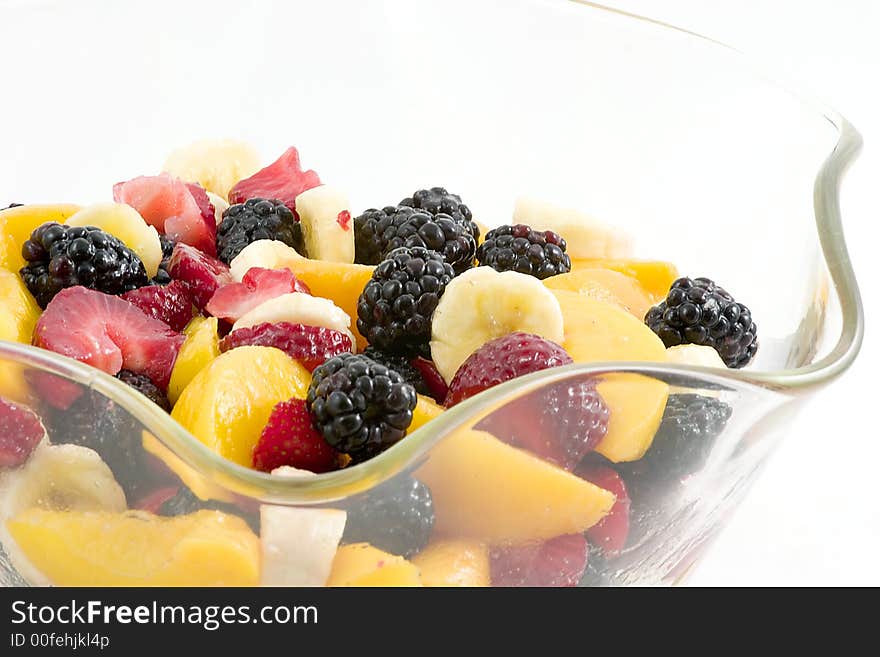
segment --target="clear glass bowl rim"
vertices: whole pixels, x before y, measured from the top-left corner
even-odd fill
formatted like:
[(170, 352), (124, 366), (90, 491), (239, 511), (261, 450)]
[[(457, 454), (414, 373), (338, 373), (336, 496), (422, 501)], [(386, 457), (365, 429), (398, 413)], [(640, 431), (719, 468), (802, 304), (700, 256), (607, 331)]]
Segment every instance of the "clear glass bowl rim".
[[(576, 364), (536, 373), (495, 387), (447, 411), (382, 454), (358, 466), (307, 478), (287, 478), (274, 476), (235, 464), (208, 448), (157, 406), (146, 402), (141, 395), (105, 373), (58, 354), (23, 344), (0, 341), (0, 357), (59, 375), (95, 389), (128, 410), (177, 457), (204, 478), (228, 490), (264, 501), (279, 504), (306, 504), (330, 501), (364, 490), (415, 464), (433, 445), (465, 421), (502, 403), (505, 398), (577, 374), (599, 374), (611, 372), (628, 372), (662, 376), (686, 376), (732, 388), (756, 387), (794, 395), (803, 393), (836, 379), (852, 364), (860, 349), (864, 333), (864, 314), (859, 290), (844, 238), (839, 197), (841, 181), (862, 147), (862, 136), (843, 116), (783, 82), (773, 84), (811, 107), (837, 130), (838, 140), (818, 170), (813, 187), (814, 216), (824, 260), (839, 301), (842, 318), (841, 331), (834, 347), (821, 359), (800, 368), (772, 371), (725, 370), (683, 365), (619, 362)], [(708, 37), (660, 21), (583, 0), (564, 0), (598, 11), (649, 24), (684, 38), (700, 39), (716, 47), (735, 52), (733, 48)]]

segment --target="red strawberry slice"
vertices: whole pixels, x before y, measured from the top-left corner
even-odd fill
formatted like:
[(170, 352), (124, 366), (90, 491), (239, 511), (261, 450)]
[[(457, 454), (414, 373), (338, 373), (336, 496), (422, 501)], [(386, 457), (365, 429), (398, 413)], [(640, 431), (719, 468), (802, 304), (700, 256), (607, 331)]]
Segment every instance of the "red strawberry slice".
[(39, 416), (29, 408), (0, 397), (0, 467), (16, 467), (25, 462), (41, 440), (47, 434)]
[(82, 395), (84, 390), (83, 386), (63, 377), (43, 371), (29, 368), (25, 373), (28, 384), (36, 390), (40, 399), (45, 401), (50, 407), (66, 411)]
[[(196, 183), (186, 183), (188, 189), (199, 208), (201, 215), (206, 224), (212, 224), (216, 227), (217, 220), (214, 206), (207, 194), (206, 190)], [(213, 232), (216, 240), (216, 228)]]
[(279, 323), (263, 323), (233, 331), (221, 340), (220, 348), (223, 352), (236, 347), (250, 345), (275, 347), (283, 351), (299, 362), (311, 372), (318, 366), (334, 356), (352, 351), (352, 343), (350, 337), (338, 331), (326, 328), (281, 322)]
[[(212, 256), (216, 255), (216, 222), (212, 211), (209, 215), (203, 210), (189, 185), (183, 181), (168, 174), (164, 173), (156, 176), (141, 176), (113, 186), (114, 201), (127, 204), (135, 208), (148, 223), (173, 240), (190, 245)], [(202, 199), (203, 189), (197, 196)], [(202, 200), (202, 206), (207, 198), (206, 194)]]
[(448, 393), (448, 386), (432, 361), (422, 357), (415, 357), (409, 362), (421, 375), (433, 399), (442, 404)]
[(34, 345), (75, 359), (93, 366), (113, 376), (123, 368), (149, 377), (153, 383), (164, 391), (167, 387), (173, 365), (184, 338), (163, 322), (148, 315), (132, 304), (119, 297), (108, 295), (79, 286), (64, 289), (55, 296), (40, 317), (34, 332)]
[(339, 456), (338, 452), (328, 444), (314, 426), (306, 402), (298, 399), (293, 399), (276, 404), (253, 451), (253, 464), (256, 469), (268, 472), (285, 465), (318, 473), (327, 472), (338, 468)]
[(222, 286), (233, 282), (233, 278), (226, 264), (194, 248), (183, 243), (176, 243), (168, 262), (168, 272), (173, 279), (183, 281), (189, 286), (193, 302), (200, 310), (204, 308), (216, 290)]
[(133, 304), (149, 315), (164, 322), (175, 331), (181, 331), (192, 318), (192, 294), (188, 285), (182, 281), (176, 280), (165, 286), (148, 286), (132, 290), (122, 295), (123, 299)]
[(537, 587), (572, 587), (578, 584), (587, 566), (589, 546), (583, 535), (579, 534), (559, 536), (539, 544), (491, 549), (490, 555), (491, 581), (493, 586), (509, 587), (514, 586)]
[(629, 530), (631, 501), (623, 479), (613, 468), (605, 465), (585, 462), (576, 469), (575, 474), (588, 481), (600, 487), (613, 493), (617, 499), (610, 512), (598, 523), (586, 531), (586, 536), (593, 545), (602, 550), (604, 556), (609, 557), (615, 556), (626, 546)]
[(255, 267), (247, 270), (240, 283), (227, 284), (217, 290), (204, 308), (213, 316), (233, 322), (265, 301), (292, 292), (310, 293), (308, 286), (297, 278), (289, 269), (272, 270)]
[(295, 199), (301, 193), (322, 184), (318, 175), (314, 170), (303, 171), (300, 163), (299, 154), (295, 147), (291, 147), (277, 160), (248, 178), (238, 182), (229, 192), (228, 199), (231, 204), (242, 203), (251, 198), (279, 199), (295, 213)]

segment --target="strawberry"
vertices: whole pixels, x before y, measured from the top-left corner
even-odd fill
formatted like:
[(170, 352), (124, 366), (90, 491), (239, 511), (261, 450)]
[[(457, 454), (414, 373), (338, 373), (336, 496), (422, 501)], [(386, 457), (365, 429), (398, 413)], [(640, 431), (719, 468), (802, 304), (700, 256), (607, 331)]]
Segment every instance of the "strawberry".
[(84, 389), (82, 385), (63, 377), (45, 371), (34, 369), (28, 369), (25, 373), (25, 377), (29, 385), (38, 392), (38, 397), (47, 403), (50, 407), (61, 410), (66, 410), (83, 395)]
[(338, 469), (339, 453), (328, 444), (314, 426), (306, 402), (296, 398), (276, 404), (253, 451), (253, 464), (256, 469), (269, 472), (283, 465), (319, 473)]
[[(215, 208), (207, 194), (206, 190), (196, 183), (185, 183), (200, 211), (202, 217), (206, 224), (212, 224), (216, 227), (217, 220), (216, 219)], [(216, 239), (216, 229), (214, 235)]]
[(561, 535), (542, 543), (522, 546), (500, 547), (493, 548), (490, 552), (491, 582), (493, 586), (509, 587), (514, 586), (537, 587), (570, 587), (578, 584), (587, 566), (589, 548), (586, 540), (582, 534)]
[(275, 270), (253, 267), (246, 272), (240, 283), (229, 283), (216, 290), (204, 309), (215, 317), (233, 322), (268, 299), (294, 292), (311, 293), (306, 284), (298, 280), (290, 270), (286, 268)]
[(213, 213), (208, 214), (205, 204), (207, 196), (201, 197), (204, 192), (200, 187), (194, 192), (191, 185), (166, 173), (155, 176), (141, 176), (125, 182), (116, 183), (113, 189), (114, 201), (129, 205), (138, 211), (145, 221), (173, 240), (188, 244), (211, 256), (216, 256), (216, 223)]
[(605, 557), (611, 557), (616, 555), (625, 547), (629, 533), (630, 513), (631, 502), (625, 483), (619, 474), (611, 467), (600, 464), (583, 462), (575, 471), (578, 476), (600, 487), (613, 493), (616, 497), (616, 501), (611, 510), (600, 522), (587, 530), (586, 536), (593, 545), (602, 550)]
[(156, 285), (139, 288), (123, 294), (122, 298), (138, 307), (147, 314), (164, 322), (175, 331), (181, 331), (192, 318), (192, 294), (188, 285), (182, 281), (176, 280), (165, 286)]
[(425, 384), (430, 392), (431, 397), (442, 404), (448, 393), (448, 386), (432, 361), (422, 357), (418, 356), (410, 360), (410, 365), (420, 373)]
[(5, 399), (0, 397), (0, 467), (16, 467), (25, 462), (42, 439), (47, 434), (39, 416), (26, 406)]
[(168, 272), (173, 279), (184, 281), (189, 286), (194, 304), (202, 311), (218, 287), (234, 281), (229, 269), (226, 264), (194, 248), (183, 243), (176, 243), (168, 262)]
[(342, 353), (349, 353), (353, 350), (350, 337), (338, 331), (326, 328), (281, 322), (279, 323), (263, 323), (233, 331), (221, 340), (220, 347), (222, 353), (233, 348), (247, 345), (268, 346), (280, 349), (299, 362), (311, 372), (319, 365), (329, 359)]
[(148, 315), (137, 307), (123, 299), (79, 286), (60, 291), (47, 306), (36, 325), (33, 341), (35, 345), (75, 359), (114, 375), (124, 368), (133, 372), (146, 375), (162, 390), (167, 389), (171, 371), (184, 337), (163, 322)]
[(300, 163), (298, 151), (295, 147), (290, 147), (280, 158), (270, 165), (262, 169), (250, 177), (240, 181), (229, 191), (228, 198), (230, 204), (242, 203), (251, 198), (276, 199), (282, 201), (295, 215), (295, 199), (301, 193), (322, 184), (318, 175), (314, 170), (303, 171)]

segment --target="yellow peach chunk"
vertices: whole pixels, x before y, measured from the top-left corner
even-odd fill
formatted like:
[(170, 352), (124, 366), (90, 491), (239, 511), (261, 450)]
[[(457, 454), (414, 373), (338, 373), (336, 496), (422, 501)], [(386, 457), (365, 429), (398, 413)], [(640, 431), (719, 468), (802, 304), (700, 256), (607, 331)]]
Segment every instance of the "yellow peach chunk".
[(483, 543), (465, 540), (438, 540), (430, 544), (411, 560), (420, 569), (422, 584), (429, 587), (484, 587), (490, 585), (490, 565), (488, 549)]

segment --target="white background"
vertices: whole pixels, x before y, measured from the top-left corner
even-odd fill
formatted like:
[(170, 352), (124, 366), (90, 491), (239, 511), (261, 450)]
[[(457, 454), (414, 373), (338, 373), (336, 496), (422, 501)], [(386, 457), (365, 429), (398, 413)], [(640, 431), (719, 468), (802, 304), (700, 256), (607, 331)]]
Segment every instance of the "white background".
[(880, 585), (880, 438), (877, 376), (879, 331), (877, 322), (880, 234), (880, 129), (880, 3), (870, 0), (606, 0), (603, 4), (650, 17), (715, 38), (760, 59), (849, 118), (866, 140), (863, 153), (848, 175), (843, 190), (842, 206), (846, 235), (866, 308), (867, 328), (864, 347), (855, 365), (839, 382), (816, 396), (800, 416), (740, 509), (687, 581), (693, 585)]

